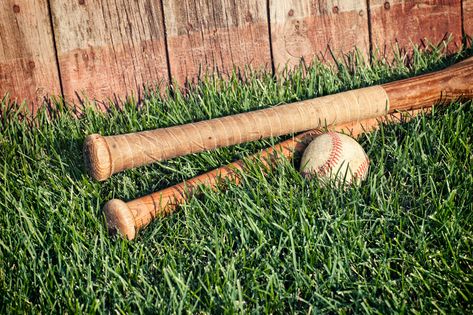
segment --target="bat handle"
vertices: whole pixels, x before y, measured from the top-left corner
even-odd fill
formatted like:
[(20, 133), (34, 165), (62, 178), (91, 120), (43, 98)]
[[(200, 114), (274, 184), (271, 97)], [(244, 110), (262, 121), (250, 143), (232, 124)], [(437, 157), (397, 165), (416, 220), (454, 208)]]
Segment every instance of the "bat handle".
[(87, 169), (92, 177), (96, 179), (101, 181), (109, 178), (112, 174), (112, 160), (111, 153), (105, 138), (99, 134), (92, 134), (87, 136), (84, 143), (83, 152), (86, 169)]
[(107, 225), (110, 234), (113, 234), (117, 232), (122, 235), (131, 240), (135, 237), (137, 230), (135, 226), (135, 220), (132, 212), (128, 205), (124, 201), (117, 199), (112, 199), (106, 203), (103, 209), (106, 217)]
[[(193, 189), (201, 182), (200, 178), (207, 175), (204, 174), (190, 181), (186, 195), (186, 183), (180, 183), (157, 192), (127, 202), (117, 199), (113, 199), (107, 202), (103, 208), (106, 218), (106, 223), (110, 234), (118, 233), (132, 241), (139, 229), (147, 225), (157, 216), (163, 216), (175, 211), (179, 204), (183, 203), (190, 195)], [(217, 182), (215, 180), (210, 182)]]

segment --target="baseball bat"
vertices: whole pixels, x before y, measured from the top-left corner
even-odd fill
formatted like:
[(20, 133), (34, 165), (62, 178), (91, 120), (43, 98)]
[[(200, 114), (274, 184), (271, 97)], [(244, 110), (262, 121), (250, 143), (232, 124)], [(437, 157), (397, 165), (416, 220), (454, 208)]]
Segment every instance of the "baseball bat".
[[(137, 231), (144, 227), (154, 219), (174, 212), (180, 204), (185, 203), (195, 192), (200, 185), (215, 189), (222, 180), (228, 179), (238, 184), (240, 175), (245, 166), (245, 162), (241, 159), (226, 166), (221, 167), (152, 194), (127, 202), (115, 198), (105, 204), (104, 209), (108, 229), (111, 234), (117, 233), (131, 240), (136, 236)], [(309, 131), (282, 142), (248, 158), (261, 161), (263, 167), (271, 168), (283, 157), (291, 159), (295, 153), (301, 153), (310, 142), (318, 135), (322, 133), (321, 129)], [(327, 129), (347, 133), (355, 137), (377, 128), (380, 123), (388, 121), (404, 121), (417, 115), (420, 111), (410, 111), (408, 116), (398, 113), (376, 118), (366, 119), (359, 122), (348, 123), (338, 126), (332, 126)]]
[(269, 137), (287, 134), (376, 117), (401, 110), (412, 110), (431, 106), (440, 99), (448, 101), (462, 97), (469, 98), (473, 97), (473, 57), (472, 57), (443, 70), (389, 83), (340, 93), (308, 100), (220, 118), (177, 126), (121, 135), (103, 136), (94, 133), (86, 138), (84, 146), (84, 155), (87, 168), (91, 176), (97, 180), (105, 180), (115, 173), (131, 168), (184, 155)]

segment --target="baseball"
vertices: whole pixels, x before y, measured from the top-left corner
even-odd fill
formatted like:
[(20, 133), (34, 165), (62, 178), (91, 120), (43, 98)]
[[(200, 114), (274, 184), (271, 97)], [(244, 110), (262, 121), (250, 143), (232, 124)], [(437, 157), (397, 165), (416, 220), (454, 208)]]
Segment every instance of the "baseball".
[(300, 170), (303, 176), (307, 178), (317, 177), (324, 184), (330, 181), (334, 181), (337, 186), (341, 184), (351, 185), (352, 184), (359, 185), (367, 176), (370, 162), (364, 150), (358, 142), (352, 138), (346, 135), (334, 132), (328, 132), (317, 137), (310, 143), (304, 152), (302, 157)]

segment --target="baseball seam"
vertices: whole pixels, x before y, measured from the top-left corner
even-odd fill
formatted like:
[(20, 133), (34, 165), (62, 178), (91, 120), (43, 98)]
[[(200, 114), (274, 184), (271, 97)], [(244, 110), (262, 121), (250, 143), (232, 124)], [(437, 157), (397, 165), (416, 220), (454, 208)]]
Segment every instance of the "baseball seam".
[(329, 157), (325, 163), (321, 166), (318, 168), (317, 173), (320, 177), (325, 175), (334, 168), (339, 161), (340, 158), (342, 153), (342, 142), (338, 134), (334, 132), (328, 132), (330, 133), (326, 133), (331, 137), (331, 144), (332, 142), (331, 151)]
[(354, 176), (352, 176), (356, 179), (361, 179), (367, 171), (369, 166), (370, 161), (369, 160), (367, 157), (363, 162), (357, 169), (354, 173)]

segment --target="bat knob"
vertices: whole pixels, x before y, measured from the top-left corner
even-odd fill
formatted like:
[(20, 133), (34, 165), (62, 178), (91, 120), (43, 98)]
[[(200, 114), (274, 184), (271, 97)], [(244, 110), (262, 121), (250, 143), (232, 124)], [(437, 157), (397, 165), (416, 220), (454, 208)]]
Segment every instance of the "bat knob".
[(85, 164), (90, 176), (99, 181), (102, 181), (110, 177), (112, 173), (112, 165), (110, 153), (107, 142), (104, 137), (98, 134), (92, 134), (87, 136), (84, 143), (84, 150), (83, 148)]
[(130, 240), (134, 238), (136, 233), (134, 217), (130, 209), (125, 202), (118, 199), (112, 199), (106, 203), (103, 209), (106, 217), (106, 221), (109, 233), (113, 234), (117, 232)]

